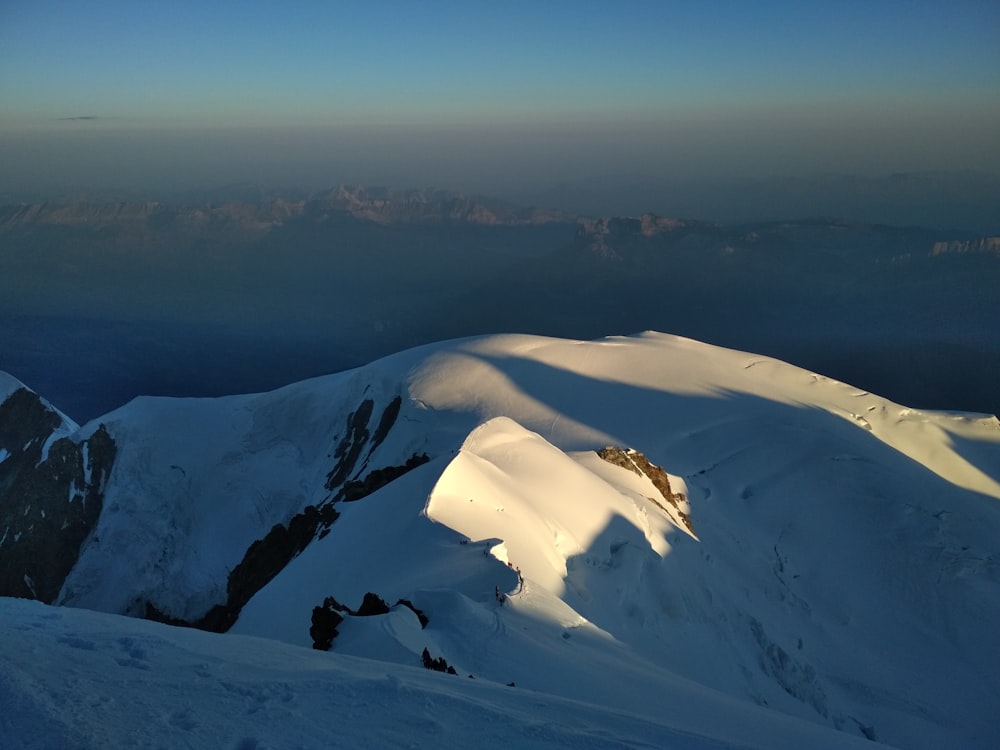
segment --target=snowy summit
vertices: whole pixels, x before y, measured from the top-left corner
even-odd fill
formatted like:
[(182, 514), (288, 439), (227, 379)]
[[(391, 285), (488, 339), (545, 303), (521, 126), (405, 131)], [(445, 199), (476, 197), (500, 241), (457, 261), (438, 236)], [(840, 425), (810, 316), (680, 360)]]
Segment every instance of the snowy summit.
[(669, 748), (992, 747), (1000, 733), (1000, 653), (995, 644), (1000, 611), (1000, 423), (995, 416), (919, 411), (776, 360), (652, 332), (589, 342), (515, 335), (456, 340), (409, 350), (352, 371), (305, 381), (268, 393), (209, 399), (139, 398), (81, 427), (11, 377), (0, 374), (0, 587), (4, 669), (0, 675), (0, 746), (26, 748), (184, 747), (241, 750), (293, 747), (665, 747)]

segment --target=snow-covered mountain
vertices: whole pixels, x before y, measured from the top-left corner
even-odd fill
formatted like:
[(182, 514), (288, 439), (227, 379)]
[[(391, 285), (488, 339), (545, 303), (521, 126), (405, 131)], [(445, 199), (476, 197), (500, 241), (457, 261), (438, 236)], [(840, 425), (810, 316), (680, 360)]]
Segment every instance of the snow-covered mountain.
[[(79, 428), (12, 378), (0, 381), (0, 568), (5, 595), (33, 596), (66, 608), (4, 600), (6, 673), (0, 677), (0, 702), (20, 708), (0, 720), (0, 734), (26, 746), (160, 744), (242, 748), (367, 742), (376, 745), (506, 742), (514, 746), (821, 747), (877, 742), (900, 747), (990, 747), (999, 733), (1000, 659), (994, 630), (1000, 614), (1000, 424), (995, 416), (920, 412), (776, 360), (656, 333), (586, 342), (527, 336), (498, 336), (451, 341), (402, 352), (356, 370), (298, 383), (269, 393), (210, 399), (140, 398)], [(98, 507), (79, 539), (41, 532)], [(218, 635), (125, 618), (121, 614), (195, 625)], [(51, 734), (30, 734), (43, 720), (57, 722)], [(421, 665), (455, 671), (458, 676), (423, 673)], [(43, 562), (69, 559), (65, 571)]]

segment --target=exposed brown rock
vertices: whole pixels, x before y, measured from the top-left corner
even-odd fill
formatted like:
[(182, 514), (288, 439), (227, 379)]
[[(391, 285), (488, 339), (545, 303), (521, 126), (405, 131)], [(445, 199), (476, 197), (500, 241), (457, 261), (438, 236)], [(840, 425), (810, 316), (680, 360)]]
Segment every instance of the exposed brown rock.
[[(691, 534), (695, 533), (689, 515), (682, 509), (681, 504), (688, 501), (682, 493), (676, 493), (672, 491), (667, 473), (660, 467), (650, 462), (641, 452), (629, 449), (624, 449), (612, 446), (607, 446), (596, 453), (604, 460), (615, 465), (632, 471), (638, 475), (648, 477), (659, 492), (662, 498), (672, 507), (674, 512)], [(666, 511), (662, 503), (654, 497), (647, 498)]]

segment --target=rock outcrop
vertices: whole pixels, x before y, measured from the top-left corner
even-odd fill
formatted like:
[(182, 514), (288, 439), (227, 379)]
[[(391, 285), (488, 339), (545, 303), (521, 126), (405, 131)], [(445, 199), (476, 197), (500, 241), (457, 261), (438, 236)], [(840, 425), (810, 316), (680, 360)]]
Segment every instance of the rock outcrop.
[(20, 388), (9, 395), (0, 405), (0, 595), (37, 599), (47, 603), (53, 602), (77, 559), (82, 545), (96, 524), (102, 509), (104, 487), (115, 457), (116, 445), (102, 425), (88, 439), (78, 442), (65, 435), (70, 429), (61, 416), (28, 388)]
[[(374, 452), (388, 436), (400, 413), (402, 398), (398, 395), (386, 405), (374, 426), (375, 401), (366, 397), (348, 417), (332, 453), (336, 463), (327, 475), (324, 488), (331, 493), (321, 503), (307, 506), (284, 523), (275, 524), (265, 536), (252, 542), (246, 550), (241, 561), (229, 572), (226, 588), (226, 600), (214, 605), (203, 617), (190, 621), (176, 618), (160, 611), (151, 601), (145, 604), (145, 616), (149, 619), (224, 633), (235, 623), (244, 605), (314, 540), (324, 538), (340, 515), (335, 506), (342, 501), (356, 501), (366, 497), (397, 478), (430, 460), (426, 454), (413, 455), (402, 464), (373, 469), (360, 478)], [(345, 608), (339, 610), (352, 614), (368, 614), (389, 606), (367, 598), (357, 613)], [(313, 642), (324, 643), (331, 617), (326, 611), (330, 607), (325, 603), (316, 614), (325, 638)]]
[(599, 457), (608, 462), (648, 478), (659, 492), (662, 499), (669, 505), (669, 509), (655, 497), (647, 498), (670, 516), (679, 520), (681, 525), (691, 534), (695, 534), (688, 510), (687, 498), (681, 493), (676, 493), (672, 490), (667, 473), (660, 467), (652, 463), (639, 451), (608, 446), (597, 452)]

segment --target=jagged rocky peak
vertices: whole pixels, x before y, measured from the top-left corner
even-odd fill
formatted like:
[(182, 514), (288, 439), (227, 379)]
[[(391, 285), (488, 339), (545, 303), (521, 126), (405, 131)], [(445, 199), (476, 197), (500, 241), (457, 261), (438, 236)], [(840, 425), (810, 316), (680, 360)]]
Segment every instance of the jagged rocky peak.
[(8, 395), (0, 405), (0, 595), (37, 599), (49, 603), (56, 599), (64, 581), (78, 558), (81, 546), (94, 527), (101, 513), (104, 489), (115, 457), (116, 445), (102, 425), (86, 440), (73, 440), (75, 427), (36, 394), (25, 388), (19, 388)]
[(343, 211), (357, 218), (380, 223), (401, 223), (405, 222), (434, 223), (452, 222), (489, 225), (523, 225), (572, 221), (571, 217), (560, 211), (518, 207), (499, 200), (480, 196), (468, 196), (459, 192), (433, 188), (394, 190), (386, 187), (342, 186), (318, 196), (317, 202), (330, 208)]
[(0, 406), (0, 414), (3, 418), (0, 422), (0, 450), (23, 452), (43, 442), (58, 428), (64, 426), (65, 422), (61, 415), (42, 400), (38, 395), (26, 388), (14, 386), (5, 396)]
[[(694, 537), (695, 533), (690, 517), (690, 510), (688, 500), (684, 494), (673, 491), (667, 472), (661, 467), (649, 461), (647, 457), (639, 451), (612, 446), (607, 446), (596, 453), (600, 458), (612, 464), (628, 470), (638, 475), (648, 478), (659, 492), (661, 499), (651, 496), (647, 498), (662, 509), (676, 523), (684, 528)], [(667, 507), (660, 500), (667, 502)]]

